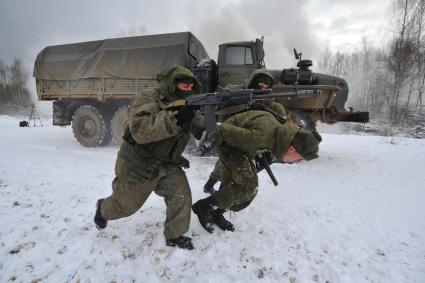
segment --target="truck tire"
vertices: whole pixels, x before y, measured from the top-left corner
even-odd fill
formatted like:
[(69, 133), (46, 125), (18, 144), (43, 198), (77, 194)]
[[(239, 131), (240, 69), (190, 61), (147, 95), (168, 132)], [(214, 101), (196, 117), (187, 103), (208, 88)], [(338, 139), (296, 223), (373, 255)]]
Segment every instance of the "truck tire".
[(112, 118), (111, 125), (111, 131), (114, 139), (117, 144), (119, 145), (122, 143), (125, 130), (128, 124), (128, 106), (122, 106), (116, 110)]
[(82, 145), (86, 147), (96, 147), (103, 146), (107, 144), (111, 141), (112, 137), (110, 129), (110, 120), (106, 114), (102, 114), (102, 112), (94, 106), (90, 105), (83, 105), (78, 108), (74, 113), (72, 120), (72, 127), (74, 135), (78, 142)]

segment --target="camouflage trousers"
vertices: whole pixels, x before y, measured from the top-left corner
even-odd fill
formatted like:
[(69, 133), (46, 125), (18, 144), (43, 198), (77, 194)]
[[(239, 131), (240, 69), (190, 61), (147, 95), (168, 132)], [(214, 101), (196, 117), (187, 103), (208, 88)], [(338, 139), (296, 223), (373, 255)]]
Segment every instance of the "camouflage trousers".
[(221, 171), (223, 166), (221, 160), (220, 162), (220, 158), (219, 161), (218, 159), (213, 170), (210, 174), (209, 178), (214, 180), (215, 181), (220, 181), (220, 171)]
[(258, 186), (258, 179), (255, 166), (250, 157), (242, 152), (228, 147), (222, 147), (218, 149), (220, 158), (212, 174), (218, 173), (221, 185), (218, 191), (212, 194), (220, 208), (227, 209), (234, 211), (239, 211), (247, 207), (253, 200), (257, 194)]
[[(190, 188), (185, 173), (180, 167), (174, 166), (166, 166), (159, 169), (159, 176), (153, 179), (141, 182), (125, 175), (117, 174), (112, 183), (113, 194), (102, 201), (101, 214), (107, 220), (112, 220), (130, 216), (142, 207), (152, 192), (164, 198), (166, 209), (166, 218), (164, 226), (164, 235), (166, 239), (172, 239), (177, 238), (186, 233), (189, 229), (190, 222), (192, 201)], [(126, 161), (118, 157), (117, 163)]]

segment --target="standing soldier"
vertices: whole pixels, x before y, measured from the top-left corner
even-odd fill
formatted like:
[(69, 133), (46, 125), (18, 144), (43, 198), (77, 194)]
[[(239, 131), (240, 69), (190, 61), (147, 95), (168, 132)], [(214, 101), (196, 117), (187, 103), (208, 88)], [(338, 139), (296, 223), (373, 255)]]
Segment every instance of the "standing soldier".
[(276, 157), (287, 163), (292, 163), (317, 158), (318, 146), (322, 137), (316, 132), (301, 130), (295, 124), (289, 123), (282, 124), (271, 114), (265, 111), (250, 110), (232, 116), (219, 126), (219, 130), (214, 136), (214, 143), (219, 154), (221, 165), (219, 171), (221, 183), (220, 189), (209, 196), (196, 202), (191, 208), (198, 217), (201, 224), (205, 230), (211, 233), (214, 229), (213, 223), (223, 230), (234, 230), (233, 224), (224, 218), (223, 214), (226, 210), (239, 211), (247, 207), (252, 201), (257, 193), (258, 181), (257, 172), (253, 161), (258, 151), (270, 151)]
[(200, 92), (202, 87), (200, 81), (187, 69), (179, 66), (165, 70), (158, 75), (159, 87), (150, 95), (137, 95), (129, 108), (129, 125), (126, 130), (121, 147), (116, 160), (115, 169), (116, 176), (112, 183), (112, 195), (104, 199), (98, 200), (94, 221), (98, 229), (105, 229), (108, 220), (113, 220), (129, 216), (139, 210), (153, 191), (164, 198), (166, 209), (166, 218), (164, 226), (164, 234), (167, 246), (177, 246), (184, 249), (193, 249), (191, 238), (183, 236), (189, 229), (192, 202), (190, 188), (185, 173), (182, 168), (189, 168), (189, 162), (181, 155), (192, 132), (198, 139), (203, 129), (198, 130), (202, 124), (202, 117), (191, 108), (186, 106), (171, 110), (166, 109), (167, 105), (179, 99), (183, 99), (189, 95)]
[[(264, 90), (272, 87), (274, 82), (273, 76), (265, 69), (258, 69), (253, 73), (246, 86), (239, 86), (231, 85), (227, 88), (236, 89), (247, 88), (249, 89)], [(203, 189), (205, 193), (214, 193), (214, 186), (220, 179), (219, 173), (222, 163), (218, 160), (215, 165), (214, 169), (210, 174), (209, 178), (205, 184)], [(289, 115), (286, 109), (280, 104), (271, 100), (266, 100), (262, 102), (266, 108), (274, 112), (284, 120), (284, 121), (289, 119)], [(228, 118), (233, 114), (249, 110), (246, 105), (241, 105), (238, 107), (232, 107), (219, 110), (218, 113)], [(270, 153), (266, 153), (267, 158), (271, 159)], [(200, 144), (200, 147), (205, 146), (201, 144)]]

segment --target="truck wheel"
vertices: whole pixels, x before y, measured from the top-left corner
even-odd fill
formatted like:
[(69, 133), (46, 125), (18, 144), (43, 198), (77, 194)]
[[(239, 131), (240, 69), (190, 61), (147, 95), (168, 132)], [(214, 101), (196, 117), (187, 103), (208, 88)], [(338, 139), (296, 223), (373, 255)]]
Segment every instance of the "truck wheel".
[(110, 130), (110, 119), (108, 119), (107, 115), (101, 113), (99, 109), (91, 105), (85, 105), (78, 108), (75, 112), (72, 119), (72, 127), (74, 135), (80, 144), (86, 147), (94, 147), (103, 146), (107, 144), (111, 141), (112, 136)]
[(122, 143), (125, 130), (128, 124), (128, 106), (124, 106), (119, 108), (115, 111), (115, 112), (112, 118), (111, 125), (111, 131), (114, 139), (117, 144), (119, 145)]
[(299, 125), (300, 128), (307, 130), (316, 130), (316, 124), (307, 114), (300, 111), (293, 110), (289, 110), (288, 108), (288, 110), (290, 113), (291, 120), (295, 123)]

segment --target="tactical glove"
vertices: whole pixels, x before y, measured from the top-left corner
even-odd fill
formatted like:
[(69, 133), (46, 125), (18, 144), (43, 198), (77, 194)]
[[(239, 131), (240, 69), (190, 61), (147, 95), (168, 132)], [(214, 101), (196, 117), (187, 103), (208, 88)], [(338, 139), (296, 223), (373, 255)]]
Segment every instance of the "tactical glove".
[(188, 161), (185, 157), (181, 156), (181, 159), (180, 163), (181, 167), (185, 169), (189, 169), (190, 168), (190, 164), (189, 159)]
[(189, 124), (193, 119), (195, 114), (194, 112), (194, 108), (191, 106), (184, 106), (180, 108), (175, 116), (175, 117), (177, 120), (177, 125), (181, 127), (182, 125)]

